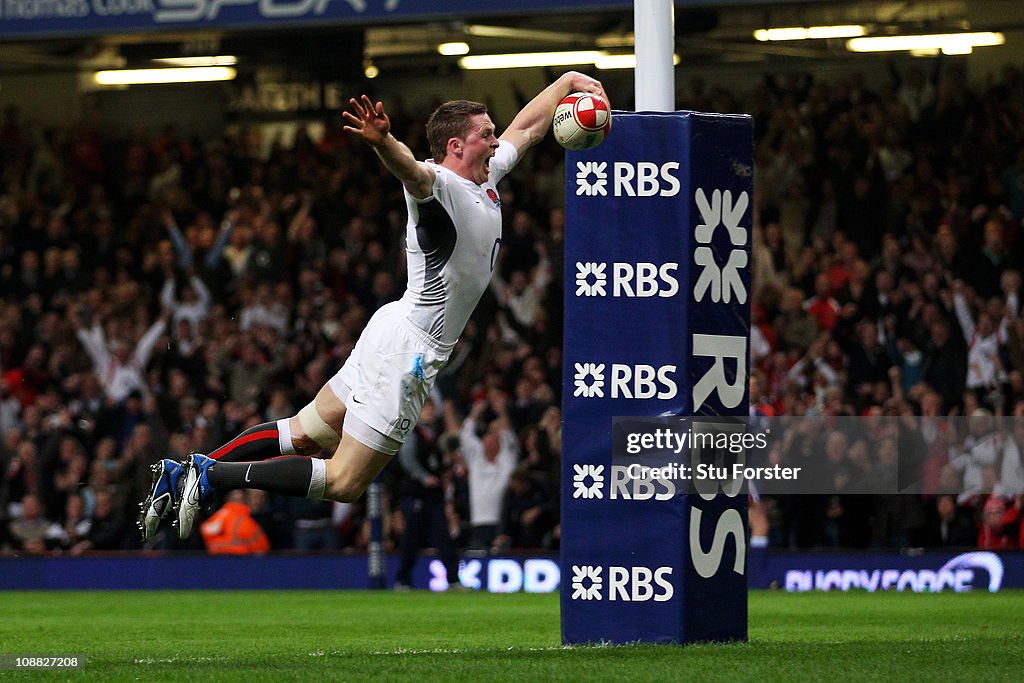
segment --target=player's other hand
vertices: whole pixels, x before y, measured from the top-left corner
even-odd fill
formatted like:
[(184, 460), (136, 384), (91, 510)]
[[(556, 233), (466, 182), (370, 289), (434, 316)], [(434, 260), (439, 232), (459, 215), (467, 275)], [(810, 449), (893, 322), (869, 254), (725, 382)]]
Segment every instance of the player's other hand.
[(587, 92), (597, 94), (611, 107), (609, 98), (603, 86), (600, 81), (592, 77), (582, 73), (574, 71), (570, 71), (563, 76), (568, 78), (570, 83), (569, 88), (569, 92)]
[(382, 145), (390, 132), (390, 121), (384, 111), (382, 102), (373, 103), (368, 96), (362, 95), (359, 100), (353, 98), (349, 100), (350, 110), (342, 110), (342, 116), (347, 123), (343, 128), (344, 130), (361, 136), (368, 143), (372, 145)]

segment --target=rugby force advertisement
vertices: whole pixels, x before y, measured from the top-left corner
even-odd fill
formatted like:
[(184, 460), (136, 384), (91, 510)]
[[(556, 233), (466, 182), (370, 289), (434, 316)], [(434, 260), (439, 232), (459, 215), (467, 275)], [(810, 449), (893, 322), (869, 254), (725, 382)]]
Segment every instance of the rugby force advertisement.
[[(746, 497), (732, 482), (718, 482), (688, 492), (647, 477), (632, 476), (627, 464), (613, 457), (613, 419), (618, 417), (747, 416), (752, 160), (752, 118), (744, 116), (675, 112), (615, 112), (609, 139), (591, 151), (566, 153), (565, 297), (561, 567), (562, 636), (565, 643), (608, 642), (680, 643), (747, 639)], [(702, 457), (688, 451), (679, 457)]]
[[(367, 557), (347, 554), (323, 555), (215, 556), (196, 554), (161, 555), (151, 553), (135, 555), (99, 554), (82, 557), (36, 557), (0, 558), (0, 590), (218, 590), (237, 589), (358, 590), (372, 586)], [(748, 572), (750, 589), (780, 589), (792, 592), (819, 591), (918, 592), (922, 593), (985, 592), (1024, 588), (1024, 552), (958, 551), (792, 552), (758, 549), (750, 552)], [(459, 581), (467, 589), (498, 593), (548, 593), (580, 590), (571, 577), (562, 576), (557, 557), (468, 557), (460, 562)], [(412, 584), (418, 588), (438, 592), (448, 591), (447, 572), (440, 560), (423, 558), (416, 566)], [(392, 578), (398, 570), (398, 557), (385, 557), (384, 573)], [(618, 600), (626, 599), (625, 584), (615, 588)]]

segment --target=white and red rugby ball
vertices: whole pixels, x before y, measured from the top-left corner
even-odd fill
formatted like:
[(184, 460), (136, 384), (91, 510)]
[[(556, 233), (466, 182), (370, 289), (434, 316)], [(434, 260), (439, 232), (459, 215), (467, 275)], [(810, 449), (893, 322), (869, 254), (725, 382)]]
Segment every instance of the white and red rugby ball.
[(594, 93), (577, 92), (564, 97), (557, 106), (553, 118), (553, 134), (558, 143), (565, 148), (574, 151), (582, 151), (591, 149), (602, 143), (611, 129), (612, 117), (608, 104), (604, 99)]

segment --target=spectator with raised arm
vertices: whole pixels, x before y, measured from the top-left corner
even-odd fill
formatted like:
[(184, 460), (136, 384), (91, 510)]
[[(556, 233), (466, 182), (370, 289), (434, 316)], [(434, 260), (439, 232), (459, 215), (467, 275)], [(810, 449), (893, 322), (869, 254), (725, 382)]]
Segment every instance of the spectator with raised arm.
[(109, 400), (118, 404), (135, 391), (146, 394), (150, 391), (145, 375), (147, 366), (157, 342), (166, 329), (167, 321), (166, 312), (154, 322), (133, 347), (121, 339), (109, 340), (98, 317), (87, 328), (77, 307), (71, 306), (70, 310), (72, 324), (79, 340), (92, 360), (94, 372), (99, 379)]
[(461, 429), (461, 450), (468, 473), (468, 484), (470, 501), (471, 547), (478, 549), (489, 549), (497, 535), (502, 513), (502, 504), (509, 479), (519, 460), (518, 440), (510, 428), (504, 408), (507, 399), (498, 396), (494, 411), (498, 415), (489, 421), (483, 419), (490, 406), (488, 401), (482, 400), (475, 402)]
[(193, 330), (208, 316), (210, 308), (211, 298), (209, 290), (199, 276), (193, 271), (189, 275), (186, 283), (181, 286), (181, 294), (180, 298), (175, 295), (179, 285), (176, 278), (170, 276), (166, 278), (160, 296), (160, 304), (170, 313), (173, 324), (176, 328), (181, 320), (189, 321)]
[(967, 355), (968, 364), (966, 379), (966, 389), (974, 391), (980, 400), (989, 392), (998, 391), (998, 384), (1006, 379), (1001, 357), (1000, 348), (1007, 340), (1007, 319), (995, 320), (987, 309), (980, 310), (976, 320), (967, 301), (967, 289), (963, 281), (957, 280), (953, 284), (953, 299), (954, 309), (968, 350)]

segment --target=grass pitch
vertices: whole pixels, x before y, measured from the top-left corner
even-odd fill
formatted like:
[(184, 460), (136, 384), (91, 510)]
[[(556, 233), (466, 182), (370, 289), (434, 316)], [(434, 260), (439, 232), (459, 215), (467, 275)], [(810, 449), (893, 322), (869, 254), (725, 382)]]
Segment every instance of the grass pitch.
[(507, 681), (642, 681), (913, 680), (1021, 681), (1024, 658), (1024, 591), (994, 594), (812, 593), (752, 592), (750, 598), (750, 643), (726, 645), (593, 647), (562, 648), (561, 644), (557, 595), (514, 595), (342, 592), (112, 592), (17, 592), (0, 594), (0, 654), (85, 656), (85, 670), (19, 675), (57, 680), (160, 680), (307, 681), (312, 680)]

